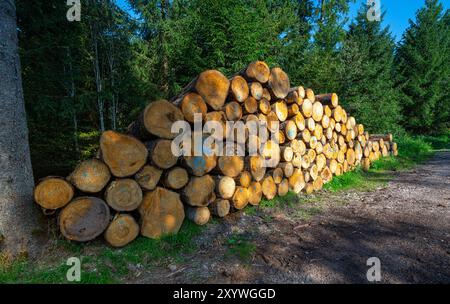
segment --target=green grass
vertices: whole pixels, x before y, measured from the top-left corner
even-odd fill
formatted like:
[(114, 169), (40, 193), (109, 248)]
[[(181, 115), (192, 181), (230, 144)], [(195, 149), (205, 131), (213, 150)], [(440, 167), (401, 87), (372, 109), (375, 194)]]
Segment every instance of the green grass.
[(185, 221), (179, 233), (154, 240), (139, 236), (135, 241), (123, 248), (117, 249), (101, 244), (96, 252), (89, 252), (91, 244), (81, 244), (62, 240), (58, 241), (54, 251), (57, 256), (32, 263), (25, 259), (19, 259), (14, 261), (0, 260), (0, 283), (68, 283), (66, 279), (66, 272), (71, 267), (66, 265), (67, 258), (73, 256), (81, 258), (81, 283), (115, 283), (130, 274), (129, 266), (140, 264), (145, 268), (150, 268), (156, 265), (164, 265), (165, 263), (182, 262), (184, 254), (196, 251), (196, 246), (193, 241), (193, 237), (201, 233), (202, 227), (189, 221)]
[(227, 253), (228, 256), (236, 256), (240, 259), (245, 262), (250, 261), (253, 256), (257, 246), (246, 237), (242, 235), (238, 234), (234, 234), (225, 242), (228, 248)]

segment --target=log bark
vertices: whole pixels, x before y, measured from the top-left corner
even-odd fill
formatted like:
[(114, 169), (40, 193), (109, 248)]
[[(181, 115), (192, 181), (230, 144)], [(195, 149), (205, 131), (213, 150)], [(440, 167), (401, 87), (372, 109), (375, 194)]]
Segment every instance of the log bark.
[(69, 240), (81, 242), (89, 241), (94, 239), (101, 234), (108, 226), (110, 219), (110, 210), (104, 201), (95, 197), (79, 197), (70, 202), (61, 212), (58, 219), (60, 230), (63, 236)]
[(383, 141), (391, 142), (393, 141), (393, 137), (392, 134), (388, 133), (390, 134), (370, 134), (369, 139), (369, 140), (374, 141), (380, 141), (378, 140), (383, 139)]
[(117, 211), (132, 211), (138, 208), (142, 201), (143, 195), (142, 191), (139, 185), (135, 180), (127, 178), (128, 179), (119, 179), (111, 182), (108, 186), (105, 192), (105, 199), (108, 204), (112, 208)]
[(86, 193), (96, 193), (101, 191), (106, 185), (109, 181), (111, 177), (110, 171), (108, 167), (105, 163), (100, 160), (96, 159), (90, 159), (82, 162), (78, 164), (74, 170), (67, 179), (79, 190)]
[(34, 190), (34, 199), (36, 203), (40, 205), (43, 209), (53, 210), (64, 207), (66, 205), (71, 201), (74, 195), (74, 189), (72, 185), (64, 179), (59, 177), (47, 177), (40, 181), (37, 185)]
[(184, 208), (178, 193), (158, 187), (154, 191), (148, 192), (144, 195), (142, 203), (139, 208), (139, 212), (141, 216), (141, 234), (144, 236), (155, 239), (160, 238), (161, 236), (173, 234), (177, 233), (181, 227), (185, 216)]
[(38, 256), (40, 247), (36, 233), (41, 228), (38, 208), (32, 203), (33, 197), (33, 178), (28, 139), (28, 130), (23, 95), (20, 61), (18, 49), (18, 27), (16, 23), (16, 11), (12, 1), (0, 1), (0, 73), (1, 77), (0, 86), (0, 121), (2, 125), (0, 132), (1, 161), (0, 180), (0, 250), (4, 256), (14, 258), (22, 254), (29, 255), (33, 257)]
[(299, 91), (295, 90), (291, 89), (286, 97), (286, 103), (291, 105), (292, 104), (296, 104), (298, 106), (299, 97), (298, 92)]
[(133, 137), (113, 131), (105, 131), (100, 138), (100, 144), (101, 156), (103, 160), (108, 166), (112, 174), (117, 177), (126, 177), (135, 174), (146, 162), (148, 154), (147, 147), (138, 140)]
[(315, 96), (316, 100), (320, 102), (324, 105), (327, 105), (333, 108), (336, 108), (338, 105), (338, 95), (335, 93), (329, 93), (327, 94), (323, 94), (317, 95)]
[(116, 247), (122, 247), (128, 244), (134, 240), (138, 236), (140, 228), (136, 221), (131, 215), (127, 214), (117, 214), (109, 225), (105, 232), (105, 239), (111, 246)]

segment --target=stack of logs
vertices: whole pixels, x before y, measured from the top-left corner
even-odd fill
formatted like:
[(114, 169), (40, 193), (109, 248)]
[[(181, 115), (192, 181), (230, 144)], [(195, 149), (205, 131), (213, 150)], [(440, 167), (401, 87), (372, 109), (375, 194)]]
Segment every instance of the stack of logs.
[[(186, 216), (190, 220), (200, 225), (207, 223), (212, 215), (223, 217), (231, 212), (242, 209), (249, 205), (258, 205), (262, 199), (273, 199), (276, 195), (284, 197), (289, 191), (310, 193), (320, 190), (334, 175), (338, 176), (359, 166), (368, 171), (372, 162), (383, 156), (397, 155), (397, 145), (392, 140), (392, 135), (369, 135), (360, 124), (339, 105), (336, 93), (315, 95), (312, 89), (306, 89), (300, 86), (291, 88), (288, 76), (283, 70), (277, 67), (271, 69), (263, 61), (255, 61), (229, 79), (217, 70), (209, 70), (201, 73), (177, 96), (171, 101), (161, 100), (150, 103), (135, 122), (128, 127), (128, 135), (108, 130), (101, 135), (98, 157), (81, 162), (67, 178), (47, 177), (39, 182), (34, 191), (35, 201), (48, 213), (57, 209), (59, 230), (67, 239), (77, 241), (89, 241), (104, 233), (106, 241), (113, 246), (120, 247), (129, 243), (140, 233), (146, 237), (155, 238), (178, 232)], [(171, 150), (172, 140), (178, 135), (171, 132), (172, 123), (182, 120), (194, 124), (194, 114), (200, 114), (203, 122), (216, 121), (226, 127), (226, 121), (264, 121), (268, 130), (273, 130), (275, 122), (280, 124), (278, 142), (271, 140), (263, 142), (253, 136), (246, 137), (245, 148), (252, 139), (260, 145), (260, 153), (255, 156), (234, 156), (218, 156), (212, 155), (175, 157)], [(275, 160), (275, 167), (265, 168), (262, 161), (270, 156)], [(225, 138), (236, 131), (226, 130)]]

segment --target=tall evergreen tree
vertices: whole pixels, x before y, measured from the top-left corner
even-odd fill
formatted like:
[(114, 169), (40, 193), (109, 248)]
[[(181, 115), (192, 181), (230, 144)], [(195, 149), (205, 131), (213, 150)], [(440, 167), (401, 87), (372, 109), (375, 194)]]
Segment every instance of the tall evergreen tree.
[(339, 68), (339, 63), (338, 56), (343, 41), (345, 37), (345, 31), (344, 27), (347, 21), (347, 14), (349, 10), (349, 3), (354, 0), (317, 0), (314, 12), (316, 23), (314, 30), (313, 41), (312, 46), (308, 54), (307, 63), (304, 70), (306, 75), (305, 84), (321, 92), (330, 92), (335, 90), (339, 83), (337, 75)]
[(347, 110), (360, 121), (372, 132), (391, 132), (398, 129), (399, 114), (398, 95), (394, 88), (393, 73), (394, 51), (395, 44), (388, 28), (382, 28), (381, 22), (367, 20), (366, 15), (367, 8), (364, 4), (357, 16), (355, 21), (350, 24), (340, 57), (341, 68), (338, 73), (340, 81), (339, 89), (340, 99)]
[(448, 12), (445, 19), (442, 4), (437, 0), (425, 0), (425, 6), (417, 11), (415, 20), (410, 20), (408, 28), (403, 36), (397, 52), (396, 61), (398, 80), (398, 87), (401, 92), (401, 103), (404, 117), (404, 124), (407, 129), (416, 133), (426, 133), (439, 131), (445, 123), (448, 127), (449, 116), (448, 115), (449, 61), (448, 53), (450, 36), (449, 35)]

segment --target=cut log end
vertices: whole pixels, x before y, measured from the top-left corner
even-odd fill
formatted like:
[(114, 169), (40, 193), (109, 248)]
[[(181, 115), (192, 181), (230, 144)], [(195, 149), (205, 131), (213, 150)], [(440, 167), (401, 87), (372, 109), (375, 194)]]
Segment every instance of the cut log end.
[(109, 206), (118, 211), (130, 211), (134, 210), (141, 204), (143, 196), (142, 191), (138, 183), (133, 179), (120, 179), (118, 180), (112, 181), (105, 191), (105, 199)]
[(125, 214), (118, 214), (112, 221), (109, 225), (105, 232), (105, 239), (111, 246), (116, 247), (122, 247), (128, 244), (134, 240), (138, 235), (140, 230), (139, 226), (135, 220), (131, 215)]
[(108, 166), (114, 176), (119, 177), (126, 177), (135, 174), (139, 169), (143, 167), (147, 159), (148, 152), (144, 144), (143, 144), (138, 140), (136, 138), (113, 131), (105, 131), (100, 138), (100, 149), (103, 160)]
[(83, 242), (92, 240), (101, 234), (108, 226), (110, 219), (110, 210), (104, 201), (95, 197), (79, 197), (70, 202), (61, 212), (59, 215), (59, 225), (61, 233), (69, 240)]
[(43, 209), (53, 210), (64, 207), (66, 205), (71, 201), (74, 195), (74, 189), (72, 185), (63, 178), (55, 177), (47, 177), (38, 183), (34, 190), (34, 199), (36, 203), (40, 205)]
[(173, 234), (177, 233), (181, 227), (185, 216), (184, 208), (178, 193), (174, 192), (158, 187), (154, 191), (148, 192), (144, 195), (143, 201), (139, 209), (141, 216), (141, 235), (151, 238), (160, 238), (161, 236)]
[(268, 85), (271, 91), (271, 92), (276, 98), (281, 99), (285, 98), (288, 95), (290, 87), (290, 83), (288, 75), (280, 68), (276, 67), (270, 70), (270, 74), (268, 82)]
[(195, 89), (198, 93), (212, 109), (217, 110), (221, 109), (225, 102), (229, 89), (230, 85), (230, 81), (220, 72), (216, 70), (208, 70), (201, 73), (198, 77), (195, 84)]

